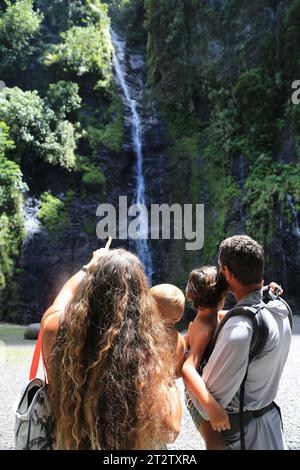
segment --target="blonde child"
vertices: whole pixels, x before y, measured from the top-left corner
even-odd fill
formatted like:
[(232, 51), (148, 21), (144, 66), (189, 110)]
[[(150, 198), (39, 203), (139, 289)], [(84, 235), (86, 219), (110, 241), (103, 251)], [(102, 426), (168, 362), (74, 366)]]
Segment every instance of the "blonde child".
[(173, 350), (174, 364), (177, 377), (180, 377), (181, 371), (185, 356), (186, 345), (184, 339), (176, 329), (175, 325), (180, 321), (184, 313), (185, 297), (181, 290), (175, 286), (170, 284), (160, 284), (151, 288), (151, 293), (155, 300), (161, 317), (163, 319), (171, 340)]

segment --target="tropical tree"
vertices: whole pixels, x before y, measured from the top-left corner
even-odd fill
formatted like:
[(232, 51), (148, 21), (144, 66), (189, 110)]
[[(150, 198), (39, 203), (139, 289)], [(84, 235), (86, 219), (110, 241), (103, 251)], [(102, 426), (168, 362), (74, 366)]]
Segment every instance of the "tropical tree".
[(39, 31), (43, 16), (39, 11), (34, 11), (32, 0), (19, 0), (13, 3), (11, 1), (5, 0), (6, 8), (4, 12), (0, 12), (0, 67), (1, 75), (5, 77), (19, 70), (24, 70), (27, 66), (29, 57), (33, 54), (33, 40)]
[(46, 100), (44, 100), (39, 96), (37, 91), (23, 91), (16, 87), (14, 88), (5, 88), (0, 95), (0, 117), (10, 128), (10, 136), (15, 141), (16, 147), (15, 158), (20, 161), (23, 158), (41, 158), (53, 164), (57, 164), (69, 169), (73, 168), (75, 164), (75, 156), (74, 151), (76, 147), (76, 142), (77, 136), (73, 124), (66, 120), (60, 120), (49, 106)]

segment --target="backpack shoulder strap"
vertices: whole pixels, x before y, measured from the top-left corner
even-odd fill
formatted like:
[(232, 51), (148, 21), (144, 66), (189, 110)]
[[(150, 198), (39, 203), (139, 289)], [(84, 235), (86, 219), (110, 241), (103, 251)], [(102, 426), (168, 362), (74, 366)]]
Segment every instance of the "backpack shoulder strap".
[(264, 302), (262, 302), (254, 306), (241, 306), (235, 307), (228, 311), (216, 329), (210, 346), (210, 355), (214, 348), (220, 332), (228, 320), (233, 317), (238, 316), (243, 316), (248, 318), (252, 321), (253, 331), (250, 347), (249, 356), (249, 361), (250, 361), (263, 350), (268, 336), (268, 329), (261, 315), (261, 310), (264, 306)]
[(293, 314), (291, 308), (287, 302), (281, 297), (277, 296), (276, 298), (282, 302), (286, 307), (288, 311), (288, 317), (290, 324), (291, 332), (293, 328), (294, 317), (293, 319)]
[(265, 307), (268, 308), (267, 303), (270, 301), (277, 300), (284, 304), (288, 312), (288, 317), (290, 325), (291, 331), (293, 328), (293, 321), (294, 321), (293, 317), (293, 313), (290, 306), (289, 305), (282, 297), (273, 293), (272, 293), (270, 289), (265, 287), (263, 290), (263, 299), (265, 303)]

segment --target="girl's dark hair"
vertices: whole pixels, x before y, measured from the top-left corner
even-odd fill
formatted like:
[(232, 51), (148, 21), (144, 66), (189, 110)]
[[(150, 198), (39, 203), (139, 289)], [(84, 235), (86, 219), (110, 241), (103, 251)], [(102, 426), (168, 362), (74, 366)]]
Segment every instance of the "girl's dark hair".
[(186, 297), (188, 301), (190, 301), (195, 309), (202, 308), (211, 308), (216, 307), (221, 300), (226, 296), (228, 289), (227, 281), (223, 275), (217, 271), (217, 268), (213, 266), (205, 266), (194, 270), (190, 273), (186, 291)]

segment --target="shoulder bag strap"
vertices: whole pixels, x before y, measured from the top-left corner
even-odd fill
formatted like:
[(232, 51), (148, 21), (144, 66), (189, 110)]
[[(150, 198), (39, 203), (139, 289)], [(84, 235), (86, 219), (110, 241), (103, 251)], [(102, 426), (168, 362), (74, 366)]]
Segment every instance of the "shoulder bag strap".
[[(43, 338), (43, 332), (44, 326), (53, 318), (53, 314), (55, 314), (58, 312), (54, 312), (48, 316), (45, 321), (43, 326), (41, 322), (41, 324), (39, 333), (34, 352), (33, 356), (32, 361), (29, 378), (30, 381), (36, 378), (37, 373), (39, 365), (42, 350)], [(46, 384), (47, 382), (45, 364), (43, 360), (44, 374), (44, 380)], [(59, 320), (60, 322), (60, 317)]]
[(42, 325), (41, 325), (39, 333), (34, 352), (32, 360), (29, 378), (30, 381), (36, 378), (38, 368), (40, 360), (42, 346), (43, 334), (43, 329)]

